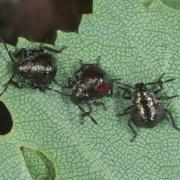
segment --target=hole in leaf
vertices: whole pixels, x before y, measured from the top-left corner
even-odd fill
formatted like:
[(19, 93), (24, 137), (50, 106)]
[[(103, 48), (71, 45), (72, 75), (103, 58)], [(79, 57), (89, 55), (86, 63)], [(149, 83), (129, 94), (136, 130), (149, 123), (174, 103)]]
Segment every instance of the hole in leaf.
[(20, 149), (24, 158), (27, 167), (33, 179), (54, 180), (56, 175), (55, 172), (55, 168), (52, 161), (49, 159), (48, 158), (46, 155), (39, 151), (30, 149), (31, 148), (21, 147)]
[(161, 2), (172, 8), (176, 9), (180, 9), (180, 0), (161, 0)]
[(13, 123), (10, 113), (5, 105), (1, 100), (0, 102), (0, 135), (4, 135), (10, 132), (11, 128), (12, 130)]

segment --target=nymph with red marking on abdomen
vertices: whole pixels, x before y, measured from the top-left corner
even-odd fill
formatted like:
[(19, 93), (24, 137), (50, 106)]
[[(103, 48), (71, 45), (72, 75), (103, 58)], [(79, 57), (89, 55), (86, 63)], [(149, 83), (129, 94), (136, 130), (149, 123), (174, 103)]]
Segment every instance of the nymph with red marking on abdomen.
[[(109, 77), (103, 69), (99, 67), (99, 62), (95, 64), (82, 64), (81, 62), (81, 66), (80, 69), (75, 72), (73, 78), (69, 78), (68, 81), (68, 87), (64, 87), (70, 89), (71, 89), (71, 94), (69, 95), (71, 100), (74, 104), (78, 106), (83, 113), (81, 116), (81, 123), (83, 123), (86, 116), (89, 116), (92, 120), (93, 122), (97, 124), (96, 120), (90, 115), (92, 111), (92, 105), (98, 106), (102, 106), (105, 110), (106, 108), (103, 102), (98, 102), (97, 100), (102, 98), (104, 97), (111, 96), (113, 92), (113, 84), (114, 80)], [(87, 105), (89, 111), (87, 112), (83, 109), (82, 105)]]

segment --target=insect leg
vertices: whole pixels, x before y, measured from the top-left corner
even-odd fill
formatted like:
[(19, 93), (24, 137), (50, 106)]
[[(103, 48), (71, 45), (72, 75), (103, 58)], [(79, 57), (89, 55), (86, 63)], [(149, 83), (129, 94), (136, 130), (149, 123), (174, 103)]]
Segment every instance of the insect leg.
[(68, 78), (68, 84), (69, 88), (73, 87), (73, 86), (75, 83), (73, 79), (72, 78)]
[(180, 131), (180, 128), (178, 128), (173, 117), (171, 112), (167, 109), (164, 109), (164, 110), (166, 114), (166, 118), (167, 116), (168, 115), (171, 121), (173, 128), (174, 128), (179, 131)]
[(164, 77), (165, 73), (164, 73), (155, 81), (151, 81), (153, 82), (146, 83), (146, 85), (153, 85), (157, 84), (162, 88), (163, 88), (162, 85), (162, 78)]
[(160, 89), (154, 91), (153, 93), (156, 94), (160, 93), (162, 91), (161, 87)]
[(176, 95), (172, 96), (162, 96), (157, 99), (159, 100), (168, 100), (174, 98), (179, 97), (179, 95)]
[(137, 136), (137, 133), (132, 124), (132, 120), (131, 117), (128, 121), (128, 125), (132, 131), (134, 135), (133, 136), (131, 140), (132, 143)]
[(18, 58), (19, 56), (22, 62), (27, 56), (27, 49), (23, 48), (21, 49), (14, 53), (16, 54), (14, 56)]
[(22, 89), (24, 87), (23, 84), (20, 84), (12, 80), (13, 81), (9, 82), (17, 88)]
[(61, 53), (65, 48), (66, 50), (67, 46), (64, 46), (60, 49), (56, 49), (51, 47), (45, 46), (47, 45), (43, 45), (39, 48), (41, 49), (45, 50), (43, 49), (56, 53)]
[(81, 124), (85, 123), (84, 122), (84, 118), (87, 116), (89, 116), (94, 123), (97, 124), (96, 120), (91, 116), (92, 108), (90, 104), (88, 104), (89, 111), (87, 112), (79, 105), (78, 104), (79, 109), (83, 112), (81, 115)]
[(35, 86), (32, 88), (35, 89), (39, 88), (39, 91), (45, 93), (45, 92), (47, 88), (48, 87), (41, 87), (43, 86), (39, 87)]
[(108, 96), (112, 96), (113, 94), (113, 86), (115, 82), (117, 84), (121, 79), (122, 78), (119, 78), (115, 79), (110, 79), (111, 82), (112, 80), (111, 89), (108, 94)]
[(84, 66), (81, 66), (79, 70), (78, 68), (78, 70), (74, 72), (74, 76), (77, 80), (79, 77), (79, 73), (83, 71), (84, 70)]
[(15, 59), (12, 52), (8, 49), (6, 44), (4, 44), (4, 46), (12, 62), (15, 63)]
[(125, 99), (132, 99), (131, 91), (127, 88), (119, 86), (120, 89), (124, 90), (122, 97)]
[(15, 74), (13, 74), (9, 80), (8, 81), (8, 82), (3, 85), (4, 87), (4, 89), (0, 94), (1, 97), (7, 89), (9, 85), (15, 76)]
[(119, 78), (110, 79), (114, 82), (112, 83), (120, 83), (120, 80), (123, 80), (120, 78)]
[(73, 79), (72, 78), (68, 78), (68, 85), (64, 86), (61, 86), (57, 84), (57, 85), (63, 89), (68, 89), (72, 88), (75, 83)]
[[(124, 83), (123, 83), (119, 81), (117, 81), (118, 84), (122, 86), (130, 89), (134, 89), (135, 88), (131, 85)], [(121, 79), (120, 78), (120, 80), (121, 80)]]
[(133, 106), (128, 106), (130, 107), (126, 107), (123, 111), (124, 112), (117, 115), (119, 116), (123, 116), (129, 114), (131, 112), (129, 112), (132, 107)]
[(98, 56), (96, 60), (96, 64), (99, 65), (100, 63), (101, 56)]
[(93, 105), (98, 106), (102, 106), (104, 110), (108, 110), (107, 109), (104, 103), (103, 102), (99, 102), (95, 101), (94, 100)]
[(163, 76), (164, 78), (165, 73), (163, 73), (157, 80), (152, 82), (146, 83), (146, 85), (159, 85), (160, 89), (158, 90), (157, 91), (157, 92), (155, 91), (157, 93), (158, 91), (158, 94), (163, 88), (163, 84), (168, 82), (173, 81), (176, 79), (174, 78), (169, 79), (165, 80), (162, 80)]

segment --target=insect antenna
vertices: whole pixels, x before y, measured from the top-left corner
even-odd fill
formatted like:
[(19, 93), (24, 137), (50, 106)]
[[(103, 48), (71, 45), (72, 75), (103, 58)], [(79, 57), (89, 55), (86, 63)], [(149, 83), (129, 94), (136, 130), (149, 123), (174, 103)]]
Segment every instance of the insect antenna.
[[(54, 89), (50, 89), (52, 88), (48, 89), (51, 90), (61, 94), (62, 95), (66, 96), (70, 96), (70, 94), (67, 94)], [(63, 89), (65, 88), (63, 87), (58, 83), (56, 79), (54, 79), (53, 82), (59, 87)], [(69, 88), (68, 86), (67, 88)]]
[(135, 88), (131, 85), (124, 83), (123, 84), (120, 80), (122, 79), (120, 78), (116, 80), (117, 85), (119, 85), (123, 86), (127, 88), (133, 89)]
[(70, 97), (69, 96), (71, 95), (67, 94), (66, 94), (62, 92), (55, 89), (54, 89), (47, 87), (48, 90), (51, 90), (62, 95)]
[(101, 64), (100, 63), (101, 56), (98, 56), (96, 60), (97, 65)]
[(163, 88), (163, 84), (169, 82), (176, 80), (176, 78), (171, 78), (166, 80), (162, 80), (163, 76), (164, 78), (165, 73), (163, 73), (157, 80), (152, 82), (146, 83), (146, 85), (159, 85), (162, 90)]
[(2, 96), (6, 91), (9, 85), (12, 81), (15, 76), (15, 74), (13, 74), (9, 80), (8, 81), (8, 82), (3, 85), (4, 87), (3, 91), (0, 93), (0, 96)]
[(10, 52), (6, 44), (4, 44), (4, 46), (12, 62), (15, 63), (14, 57), (13, 56)]
[[(8, 82), (3, 85), (4, 89), (3, 90), (0, 94), (1, 97), (6, 91), (9, 85), (12, 81), (16, 74), (15, 72), (8, 81)], [(4, 44), (4, 46), (12, 62), (15, 63), (14, 57), (13, 56), (10, 52), (9, 49), (8, 49), (6, 44)]]
[(56, 49), (52, 47), (49, 47), (45, 45), (41, 44), (40, 46), (40, 50), (41, 49), (49, 51), (56, 53), (60, 53), (68, 47), (66, 46), (64, 46), (60, 49)]

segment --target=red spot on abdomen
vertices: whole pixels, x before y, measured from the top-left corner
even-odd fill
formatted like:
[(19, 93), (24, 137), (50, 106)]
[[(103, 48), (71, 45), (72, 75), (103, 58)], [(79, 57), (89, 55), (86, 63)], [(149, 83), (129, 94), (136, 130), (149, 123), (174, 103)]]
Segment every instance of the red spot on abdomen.
[(102, 94), (100, 93), (104, 94), (109, 92), (109, 85), (104, 83), (100, 85), (99, 85), (97, 89), (100, 94)]

